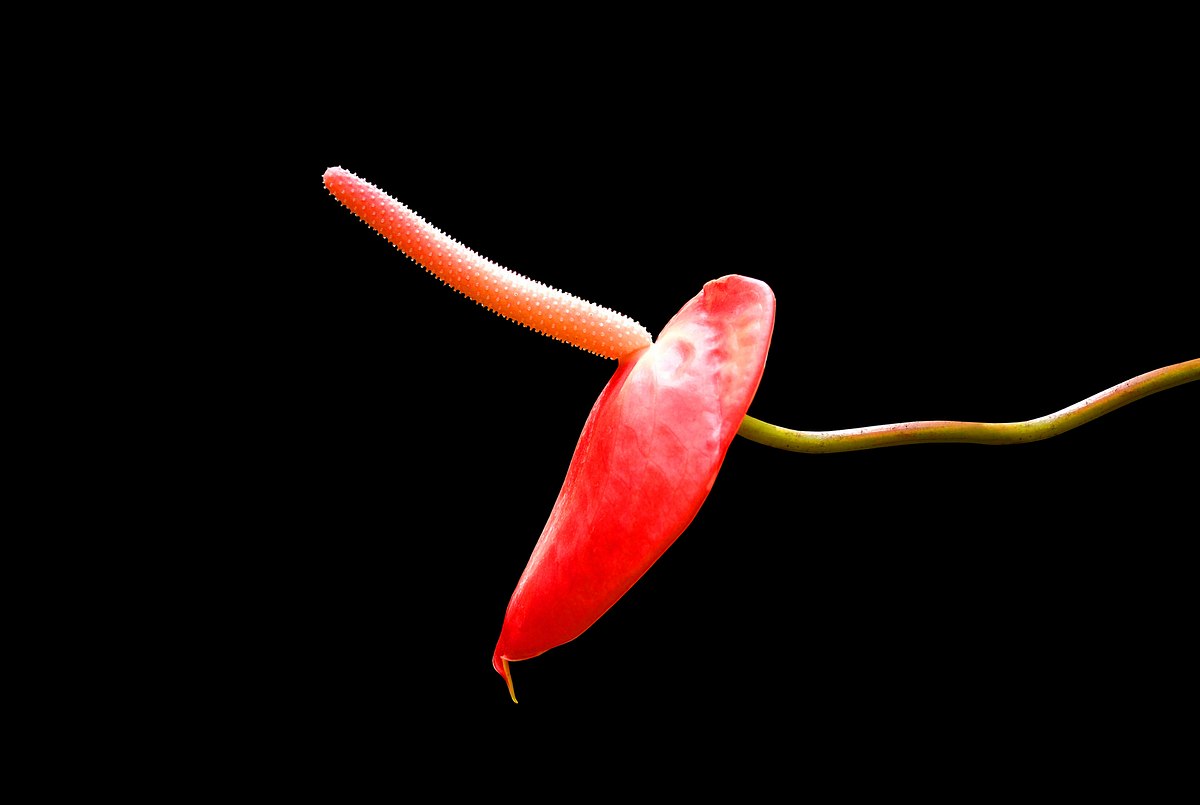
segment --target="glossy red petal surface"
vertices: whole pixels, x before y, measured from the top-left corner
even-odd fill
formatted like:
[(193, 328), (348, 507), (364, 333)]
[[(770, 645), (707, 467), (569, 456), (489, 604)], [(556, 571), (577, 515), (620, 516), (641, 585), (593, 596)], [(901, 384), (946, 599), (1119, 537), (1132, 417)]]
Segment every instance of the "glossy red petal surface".
[(690, 525), (712, 487), (729, 446), (748, 409), (762, 377), (775, 317), (775, 295), (760, 281), (733, 274), (710, 282), (671, 319), (653, 345), (622, 360), (588, 416), (558, 498), (509, 603), (492, 664), (507, 678), (503, 661), (529, 659), (579, 636), (619, 599)]

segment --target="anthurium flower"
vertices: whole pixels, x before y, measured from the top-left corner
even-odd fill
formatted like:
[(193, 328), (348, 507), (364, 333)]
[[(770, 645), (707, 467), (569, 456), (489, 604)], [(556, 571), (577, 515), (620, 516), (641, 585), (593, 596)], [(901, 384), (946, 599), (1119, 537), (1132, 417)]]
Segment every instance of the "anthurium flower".
[(798, 431), (775, 426), (746, 415), (764, 369), (774, 323), (776, 299), (766, 283), (736, 274), (709, 281), (664, 327), (655, 342), (645, 328), (626, 316), (523, 277), (482, 257), (440, 232), (387, 194), (342, 168), (330, 168), (323, 177), (326, 188), (343, 204), (420, 265), (447, 284), (492, 311), (556, 339), (617, 362), (616, 370), (587, 417), (559, 496), (510, 599), (492, 661), (516, 701), (509, 663), (532, 658), (578, 637), (617, 602), (689, 526), (709, 494), (734, 435), (775, 448), (806, 453), (842, 452), (925, 442), (1017, 444), (1051, 438), (1145, 396), (1200, 379), (1200, 358), (1146, 372), (1054, 413), (1022, 422), (985, 423), (932, 420), (831, 431)]
[(326, 171), (324, 184), (336, 198), (415, 261), (459, 291), (500, 314), (553, 337), (618, 361), (615, 373), (601, 393), (584, 426), (559, 496), (509, 603), (493, 659), (515, 702), (509, 663), (534, 657), (579, 636), (612, 607), (687, 528), (710, 492), (728, 448), (741, 425), (762, 377), (774, 323), (775, 299), (770, 287), (758, 280), (732, 274), (709, 282), (669, 321), (653, 344), (644, 328), (620, 314), (547, 287), (491, 263), (429, 225), (401, 203), (340, 167)]

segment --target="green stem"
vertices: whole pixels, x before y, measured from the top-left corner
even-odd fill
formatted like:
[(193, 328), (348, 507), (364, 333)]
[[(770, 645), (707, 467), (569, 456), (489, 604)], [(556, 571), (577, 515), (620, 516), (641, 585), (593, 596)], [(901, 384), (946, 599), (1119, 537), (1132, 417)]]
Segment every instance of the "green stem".
[(947, 421), (918, 421), (832, 431), (800, 431), (787, 429), (746, 416), (738, 432), (741, 437), (775, 448), (802, 453), (834, 453), (920, 443), (1016, 444), (1041, 440), (1066, 432), (1136, 400), (1167, 389), (1200, 379), (1200, 359), (1194, 359), (1151, 371), (1128, 380), (1052, 414), (1022, 422), (990, 423)]

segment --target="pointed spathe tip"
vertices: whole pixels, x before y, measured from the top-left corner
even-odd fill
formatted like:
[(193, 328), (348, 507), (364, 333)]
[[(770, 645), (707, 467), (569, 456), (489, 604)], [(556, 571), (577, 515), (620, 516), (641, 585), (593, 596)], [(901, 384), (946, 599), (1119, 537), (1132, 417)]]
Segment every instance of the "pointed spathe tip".
[(504, 679), (513, 702), (518, 702), (515, 692), (508, 660), (496, 654), (493, 658), (493, 665), (495, 669)]

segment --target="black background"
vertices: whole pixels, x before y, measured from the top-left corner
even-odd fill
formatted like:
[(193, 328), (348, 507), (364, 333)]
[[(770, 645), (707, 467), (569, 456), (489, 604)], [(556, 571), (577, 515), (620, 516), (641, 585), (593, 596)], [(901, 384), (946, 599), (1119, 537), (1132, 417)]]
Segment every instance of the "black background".
[[(584, 418), (616, 365), (516, 327), (444, 288), (328, 196), (320, 176), (338, 165), (379, 186), (445, 232), (505, 267), (633, 316), (654, 333), (709, 279), (736, 272), (768, 282), (779, 304), (772, 348), (751, 415), (788, 427), (818, 430), (926, 419), (1015, 421), (1050, 413), (1146, 371), (1200, 356), (1194, 325), (1194, 223), (1174, 193), (1196, 179), (1189, 132), (1174, 95), (1116, 61), (995, 49), (975, 60), (966, 46), (932, 54), (900, 48), (874, 62), (779, 56), (729, 71), (720, 59), (618, 79), (598, 68), (549, 79), (547, 62), (496, 75), (480, 67), (447, 89), (415, 79), (365, 89), (337, 67), (289, 110), (287, 135), (249, 139), (244, 164), (270, 164), (274, 185), (239, 259), (222, 273), (245, 337), (212, 400), (238, 434), (227, 474), (211, 486), (215, 509), (238, 503), (237, 528), (205, 548), (218, 592), (201, 618), (215, 676), (230, 681), (264, 718), (388, 729), (428, 706), (446, 718), (481, 718), (497, 734), (532, 718), (752, 718), (838, 742), (922, 730), (953, 743), (1016, 728), (1028, 736), (1104, 734), (1143, 728), (1188, 697), (1196, 667), (1184, 650), (1192, 632), (1196, 384), (1154, 395), (1052, 440), (1022, 446), (926, 445), (834, 455), (795, 455), (735, 439), (710, 497), (690, 528), (630, 593), (578, 640), (513, 667), (518, 706), (489, 664), (508, 598), (552, 506)], [(239, 172), (220, 179), (239, 194)]]

